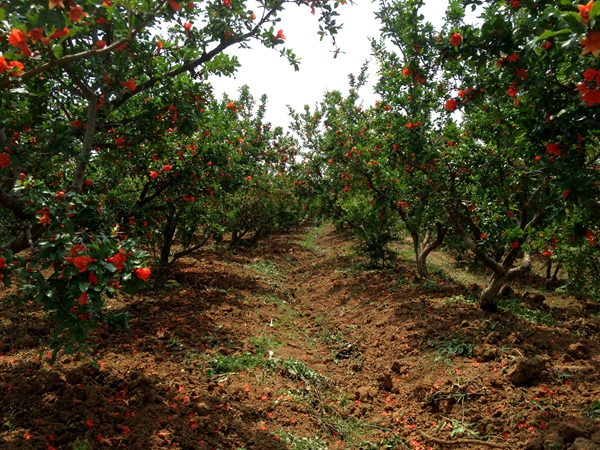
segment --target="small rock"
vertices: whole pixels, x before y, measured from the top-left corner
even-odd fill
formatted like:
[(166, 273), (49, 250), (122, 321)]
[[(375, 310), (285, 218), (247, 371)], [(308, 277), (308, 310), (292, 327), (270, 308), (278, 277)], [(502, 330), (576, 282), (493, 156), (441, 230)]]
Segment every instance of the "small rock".
[(85, 402), (85, 405), (90, 408), (91, 408), (102, 405), (104, 401), (102, 397), (96, 390), (92, 390), (89, 394)]
[(37, 346), (38, 342), (30, 336), (31, 335), (25, 334), (19, 341), (19, 346), (22, 348), (32, 348)]
[(64, 410), (59, 413), (59, 418), (63, 423), (67, 423), (72, 417), (72, 413), (69, 411)]
[(501, 379), (497, 378), (490, 380), (490, 385), (495, 388), (497, 389), (501, 389), (504, 388), (504, 384)]
[(569, 442), (575, 441), (577, 438), (584, 437), (589, 437), (589, 433), (584, 430), (576, 425), (565, 422), (561, 422), (557, 427), (557, 431), (564, 441)]
[(547, 446), (547, 447), (551, 448), (551, 446), (555, 446), (556, 448), (560, 448), (564, 445), (564, 441), (562, 436), (557, 432), (553, 432), (544, 437), (544, 442)]
[(65, 377), (67, 382), (71, 385), (75, 385), (80, 384), (82, 383), (84, 379), (84, 374), (83, 372), (79, 367), (68, 372)]
[(600, 445), (597, 444), (590, 440), (586, 439), (582, 437), (577, 437), (570, 448), (572, 450), (598, 450), (600, 449)]
[(485, 362), (493, 360), (498, 356), (498, 352), (496, 348), (489, 344), (483, 344), (476, 346), (473, 350), (473, 356), (477, 361), (481, 362)]
[(17, 388), (20, 393), (25, 396), (28, 395), (31, 391), (31, 387), (30, 383), (20, 380), (16, 385)]
[(379, 382), (379, 389), (382, 390), (389, 392), (392, 390), (393, 386), (392, 378), (390, 374), (385, 374), (381, 376), (376, 380)]
[(355, 400), (365, 401), (369, 399), (369, 388), (365, 386), (358, 387), (355, 393)]
[(590, 359), (591, 355), (591, 351), (588, 347), (581, 343), (575, 343), (570, 345), (566, 353), (575, 359), (580, 359), (585, 360)]
[(598, 431), (591, 436), (591, 440), (595, 443), (600, 444), (600, 431)]
[(520, 357), (516, 360), (515, 364), (507, 373), (508, 378), (511, 383), (518, 386), (526, 384), (538, 378), (545, 369), (545, 365), (544, 361), (536, 359), (528, 359)]
[(544, 450), (543, 440), (540, 438), (535, 438), (528, 442), (523, 448), (523, 450)]
[(195, 413), (199, 416), (207, 416), (210, 412), (210, 407), (204, 403), (203, 402), (199, 402), (195, 404), (194, 403), (193, 409)]

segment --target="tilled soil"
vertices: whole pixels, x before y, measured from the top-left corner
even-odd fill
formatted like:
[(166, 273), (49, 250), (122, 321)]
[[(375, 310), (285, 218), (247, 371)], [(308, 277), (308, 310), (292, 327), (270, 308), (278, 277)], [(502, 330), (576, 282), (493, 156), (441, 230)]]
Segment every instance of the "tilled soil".
[(109, 302), (110, 307), (130, 313), (130, 330), (112, 333), (102, 329), (93, 338), (99, 368), (75, 355), (60, 357), (54, 366), (48, 366), (48, 351), (39, 345), (50, 333), (42, 312), (31, 305), (4, 301), (0, 307), (0, 449), (102, 449), (107, 447), (138, 449), (173, 448), (192, 449), (344, 449), (415, 448), (600, 449), (599, 324), (596, 305), (585, 299), (528, 292), (517, 283), (504, 293), (513, 309), (491, 314), (480, 311), (472, 301), (478, 287), (458, 284), (452, 274), (434, 274), (429, 281), (419, 279), (409, 261), (393, 261), (383, 270), (367, 270), (351, 252), (351, 242), (326, 227), (309, 227), (272, 237), (255, 247), (208, 249), (178, 263), (166, 288)]

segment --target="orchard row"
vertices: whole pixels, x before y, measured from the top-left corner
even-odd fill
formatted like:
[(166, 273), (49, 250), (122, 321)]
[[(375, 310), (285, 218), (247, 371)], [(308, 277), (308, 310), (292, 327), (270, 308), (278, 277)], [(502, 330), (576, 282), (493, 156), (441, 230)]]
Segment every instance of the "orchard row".
[[(374, 264), (384, 265), (390, 242), (408, 234), (414, 245), (416, 269), (427, 278), (427, 255), (442, 246), (477, 259), (493, 273), (480, 298), (480, 308), (494, 310), (494, 299), (502, 284), (531, 268), (532, 254), (548, 258), (549, 280), (562, 266), (574, 288), (599, 295), (598, 201), (600, 71), (595, 68), (600, 45), (599, 4), (569, 5), (546, 1), (450, 1), (445, 28), (436, 31), (419, 13), (420, 1), (380, 1), (381, 38), (371, 42), (379, 68), (376, 90), (381, 101), (367, 106), (359, 98), (366, 81), (365, 68), (352, 78), (349, 95), (329, 91), (319, 104), (291, 114), (291, 135), (265, 121), (266, 96), (258, 100), (246, 89), (222, 99), (214, 98), (208, 77), (233, 74), (239, 63), (223, 51), (255, 41), (277, 50), (286, 42), (276, 14), (295, 5), (321, 22), (320, 35), (336, 38), (339, 1), (281, 1), (250, 4), (240, 0), (206, 2), (89, 0), (76, 2), (50, 0), (6, 5), (0, 10), (1, 34), (0, 210), (2, 247), (0, 277), (5, 284), (19, 284), (23, 300), (42, 304), (56, 324), (53, 349), (71, 352), (86, 348), (86, 339), (97, 326), (125, 326), (126, 318), (107, 314), (106, 299), (124, 292), (133, 292), (148, 282), (161, 287), (174, 262), (212, 242), (253, 243), (273, 232), (295, 226), (309, 219), (332, 219), (340, 230), (353, 234)], [(465, 21), (465, 8), (474, 7), (483, 19), (475, 26)], [(280, 53), (297, 68), (297, 56), (285, 47)]]

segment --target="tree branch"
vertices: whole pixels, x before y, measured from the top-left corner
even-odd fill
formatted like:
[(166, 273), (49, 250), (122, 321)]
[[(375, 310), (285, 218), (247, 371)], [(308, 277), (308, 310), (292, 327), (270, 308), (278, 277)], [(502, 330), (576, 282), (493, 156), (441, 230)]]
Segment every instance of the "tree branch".
[(201, 242), (185, 250), (180, 251), (175, 253), (169, 263), (170, 264), (174, 263), (178, 259), (191, 253), (204, 246), (208, 241), (214, 234), (214, 230), (209, 230), (205, 235)]
[(166, 4), (168, 0), (162, 0), (149, 16), (135, 29), (131, 32), (129, 37), (123, 38), (101, 49), (94, 49), (61, 57), (62, 58), (54, 59), (52, 50), (49, 52), (50, 56), (50, 61), (23, 73), (18, 77), (14, 77), (6, 78), (0, 85), (0, 90), (4, 89), (13, 85), (18, 81), (31, 78), (52, 68), (66, 65), (79, 60), (100, 55), (106, 54), (118, 49), (122, 45), (131, 40), (155, 18), (157, 12)]
[(461, 237), (466, 247), (470, 250), (489, 268), (497, 274), (505, 274), (505, 268), (500, 264), (488, 256), (485, 252), (480, 249), (473, 243), (455, 215), (455, 210), (448, 207), (447, 212), (456, 230)]
[(452, 446), (465, 445), (471, 448), (471, 446), (476, 445), (485, 446), (493, 448), (505, 449), (510, 448), (502, 444), (498, 444), (486, 441), (474, 439), (464, 439), (448, 440), (434, 437), (425, 433), (420, 431), (421, 436), (427, 441), (442, 445)]

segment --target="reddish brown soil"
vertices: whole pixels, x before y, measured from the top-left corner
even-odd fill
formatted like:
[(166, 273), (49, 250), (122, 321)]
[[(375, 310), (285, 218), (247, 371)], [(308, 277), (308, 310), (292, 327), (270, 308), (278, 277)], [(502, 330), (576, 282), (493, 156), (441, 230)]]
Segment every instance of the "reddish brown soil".
[[(73, 355), (61, 357), (53, 367), (47, 365), (47, 352), (37, 344), (49, 336), (42, 313), (27, 305), (3, 302), (0, 308), (0, 449), (101, 449), (105, 448), (260, 449), (488, 448), (487, 442), (513, 449), (600, 448), (600, 429), (591, 411), (599, 396), (600, 346), (597, 338), (599, 326), (595, 304), (565, 296), (548, 298), (544, 303), (514, 287), (522, 309), (556, 321), (550, 326), (520, 319), (507, 310), (488, 315), (466, 300), (473, 289), (434, 275), (429, 283), (420, 281), (409, 262), (399, 261), (380, 271), (363, 270), (349, 254), (350, 242), (326, 227), (316, 230), (308, 228), (272, 237), (255, 248), (207, 250), (178, 264), (166, 289), (146, 292), (109, 304), (113, 308), (130, 312), (130, 330), (116, 333), (100, 332), (94, 338), (99, 369)], [(236, 373), (214, 373), (234, 368), (233, 362), (251, 361)], [(529, 367), (516, 365), (522, 356), (532, 363)], [(486, 442), (458, 442), (472, 438)], [(463, 356), (474, 348), (473, 358)], [(548, 303), (560, 306), (549, 310)]]

